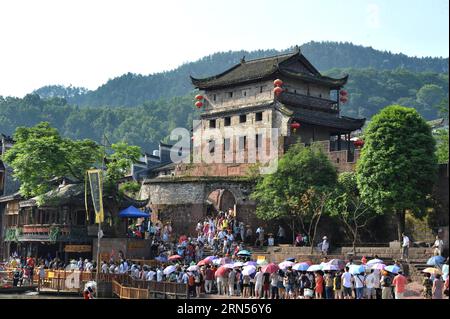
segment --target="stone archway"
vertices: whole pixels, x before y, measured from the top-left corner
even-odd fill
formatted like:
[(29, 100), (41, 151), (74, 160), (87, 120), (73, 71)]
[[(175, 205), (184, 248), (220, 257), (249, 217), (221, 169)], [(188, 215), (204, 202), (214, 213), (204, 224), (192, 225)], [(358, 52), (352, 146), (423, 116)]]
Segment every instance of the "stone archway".
[(206, 215), (210, 215), (211, 209), (217, 211), (227, 211), (230, 209), (234, 209), (237, 203), (237, 201), (234, 195), (229, 189), (220, 188), (213, 191), (208, 195), (206, 200), (207, 210)]

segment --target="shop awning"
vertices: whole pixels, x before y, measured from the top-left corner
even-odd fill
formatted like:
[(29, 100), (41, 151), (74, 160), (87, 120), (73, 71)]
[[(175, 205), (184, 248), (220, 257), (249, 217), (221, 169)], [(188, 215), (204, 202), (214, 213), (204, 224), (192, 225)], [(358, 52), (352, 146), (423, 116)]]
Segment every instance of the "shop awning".
[(144, 212), (133, 206), (129, 206), (129, 207), (121, 211), (120, 210), (119, 217), (126, 218), (147, 218), (151, 215), (145, 212)]

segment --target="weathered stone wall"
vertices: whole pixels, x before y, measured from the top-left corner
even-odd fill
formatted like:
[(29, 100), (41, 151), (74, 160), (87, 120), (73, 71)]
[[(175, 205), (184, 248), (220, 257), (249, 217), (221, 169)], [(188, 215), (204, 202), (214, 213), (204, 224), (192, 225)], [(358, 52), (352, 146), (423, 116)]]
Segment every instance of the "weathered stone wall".
[(157, 218), (162, 221), (171, 221), (175, 232), (180, 233), (194, 233), (195, 225), (198, 221), (206, 216), (207, 210), (207, 200), (209, 195), (218, 189), (224, 189), (227, 196), (226, 201), (231, 202), (233, 198), (236, 202), (237, 218), (247, 223), (252, 223), (256, 220), (255, 211), (255, 202), (248, 198), (251, 192), (252, 184), (248, 182), (236, 180), (220, 180), (220, 178), (208, 179), (198, 179), (186, 180), (186, 178), (172, 178), (165, 180), (159, 179), (151, 180), (144, 184), (141, 191), (142, 198), (150, 198), (149, 205), (153, 212), (153, 218)]
[[(231, 88), (216, 90), (209, 90), (203, 94), (205, 98), (205, 111), (221, 111), (241, 106), (247, 106), (260, 103), (266, 101), (273, 100), (273, 81), (265, 81), (254, 84), (249, 84), (237, 86)], [(229, 92), (233, 92), (233, 97), (231, 98), (227, 96)], [(260, 91), (262, 86), (262, 92)], [(214, 94), (215, 96), (215, 102), (214, 99)]]

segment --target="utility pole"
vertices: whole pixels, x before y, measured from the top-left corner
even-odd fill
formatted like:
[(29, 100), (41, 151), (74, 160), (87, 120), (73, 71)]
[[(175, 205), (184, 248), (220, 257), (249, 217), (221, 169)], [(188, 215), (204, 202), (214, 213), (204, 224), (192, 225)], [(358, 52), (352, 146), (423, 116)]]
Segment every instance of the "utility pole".
[[(99, 274), (101, 270), (100, 261), (100, 257), (101, 239), (103, 235), (101, 227), (101, 220), (99, 220), (98, 226), (98, 230), (97, 251), (97, 263), (96, 280), (97, 288), (95, 292), (96, 299), (97, 297), (98, 299), (99, 279)], [(101, 172), (101, 176), (99, 180), (101, 181), (102, 192), (101, 193), (103, 196), (103, 176), (102, 176), (105, 169), (106, 144), (106, 137), (104, 134), (102, 140), (103, 152), (102, 161)], [(100, 198), (100, 202), (104, 199)], [(104, 210), (103, 213), (104, 215)]]

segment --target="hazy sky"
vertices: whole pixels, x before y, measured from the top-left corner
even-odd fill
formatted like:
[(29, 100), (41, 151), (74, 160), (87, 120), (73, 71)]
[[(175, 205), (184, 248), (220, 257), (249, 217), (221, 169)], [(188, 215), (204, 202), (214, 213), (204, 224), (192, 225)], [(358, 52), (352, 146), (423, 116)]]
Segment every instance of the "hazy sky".
[(94, 89), (109, 79), (127, 72), (147, 74), (175, 68), (184, 62), (195, 60), (218, 51), (265, 49), (282, 49), (313, 40), (347, 41), (375, 48), (415, 56), (448, 56), (448, 41), (449, 9), (447, 0), (288, 0), (282, 1), (266, 0), (199, 0), (185, 1), (165, 0), (161, 1), (139, 0), (0, 0), (0, 95), (22, 96), (44, 85), (57, 84), (80, 86)]

